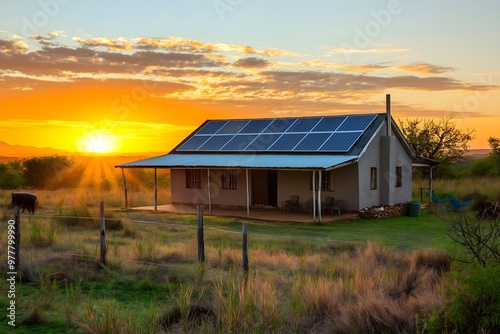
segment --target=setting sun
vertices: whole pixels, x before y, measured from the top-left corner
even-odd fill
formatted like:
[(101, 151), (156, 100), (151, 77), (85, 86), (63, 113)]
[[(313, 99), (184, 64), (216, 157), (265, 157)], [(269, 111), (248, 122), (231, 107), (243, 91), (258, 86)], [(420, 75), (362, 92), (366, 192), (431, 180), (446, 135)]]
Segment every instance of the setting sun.
[(118, 151), (119, 147), (119, 143), (115, 137), (109, 133), (102, 130), (94, 130), (80, 137), (78, 144), (78, 148), (80, 152), (92, 153), (103, 154), (110, 153)]

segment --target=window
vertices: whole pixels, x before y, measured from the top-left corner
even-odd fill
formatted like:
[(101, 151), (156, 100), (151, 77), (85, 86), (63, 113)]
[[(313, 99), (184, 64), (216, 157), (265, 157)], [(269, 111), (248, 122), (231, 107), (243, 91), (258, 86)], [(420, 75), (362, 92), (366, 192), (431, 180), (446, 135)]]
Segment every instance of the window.
[(187, 170), (186, 171), (186, 188), (202, 189), (201, 188), (201, 170), (197, 169), (189, 169)]
[(237, 170), (223, 170), (221, 175), (221, 179), (222, 189), (237, 190), (237, 174), (238, 176)]
[[(332, 191), (334, 190), (334, 181), (332, 172), (328, 171), (321, 171), (321, 190)], [(315, 176), (315, 188), (317, 191), (318, 187), (319, 178), (317, 173)], [(311, 178), (310, 187), (312, 191), (312, 176)]]
[(402, 168), (401, 166), (397, 166), (396, 169), (396, 187), (402, 187), (402, 175), (403, 177), (402, 172)]
[(377, 188), (377, 168), (375, 167), (371, 167), (370, 172), (370, 189), (372, 190), (376, 190)]

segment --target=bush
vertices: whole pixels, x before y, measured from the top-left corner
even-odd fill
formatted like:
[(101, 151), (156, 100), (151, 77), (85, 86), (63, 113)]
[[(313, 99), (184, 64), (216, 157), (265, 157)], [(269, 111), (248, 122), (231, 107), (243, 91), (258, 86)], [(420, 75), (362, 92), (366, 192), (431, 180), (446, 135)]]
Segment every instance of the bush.
[(41, 189), (54, 189), (64, 187), (75, 187), (80, 181), (85, 169), (84, 165), (73, 163), (75, 162), (67, 157), (61, 156), (46, 156), (44, 157), (35, 157), (23, 160), (22, 163), (22, 174), (27, 186), (29, 186)]
[(13, 168), (11, 164), (0, 163), (0, 188), (5, 189), (14, 189), (20, 187), (24, 182), (20, 172)]
[(500, 175), (500, 165), (499, 161), (496, 157), (492, 156), (487, 157), (483, 158), (476, 161), (466, 170), (466, 174), (472, 176), (496, 176)]
[(447, 287), (444, 293), (445, 305), (441, 308), (435, 310), (430, 316), (428, 321), (422, 326), (421, 331), (427, 333), (496, 333), (500, 332), (500, 291), (497, 284), (500, 273), (500, 266), (488, 267), (483, 267), (476, 265), (463, 268), (455, 267), (450, 276), (448, 282)]

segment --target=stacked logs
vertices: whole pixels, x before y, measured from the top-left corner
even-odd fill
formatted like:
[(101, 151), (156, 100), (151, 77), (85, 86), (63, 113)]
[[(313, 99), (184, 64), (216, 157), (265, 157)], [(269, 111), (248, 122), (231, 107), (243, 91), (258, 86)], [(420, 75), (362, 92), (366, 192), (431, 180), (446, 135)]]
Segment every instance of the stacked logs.
[(359, 211), (359, 216), (364, 219), (381, 219), (402, 216), (407, 214), (407, 203), (401, 203), (389, 206), (387, 205), (381, 206), (375, 206), (364, 208)]

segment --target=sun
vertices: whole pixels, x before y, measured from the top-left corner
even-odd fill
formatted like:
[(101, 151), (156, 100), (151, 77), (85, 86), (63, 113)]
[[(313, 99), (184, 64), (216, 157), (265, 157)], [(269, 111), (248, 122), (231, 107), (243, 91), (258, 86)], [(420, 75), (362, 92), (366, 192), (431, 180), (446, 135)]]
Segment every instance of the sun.
[(112, 134), (107, 131), (97, 130), (93, 130), (80, 137), (79, 144), (79, 151), (86, 153), (102, 154), (106, 154), (118, 151), (119, 147), (118, 140)]

